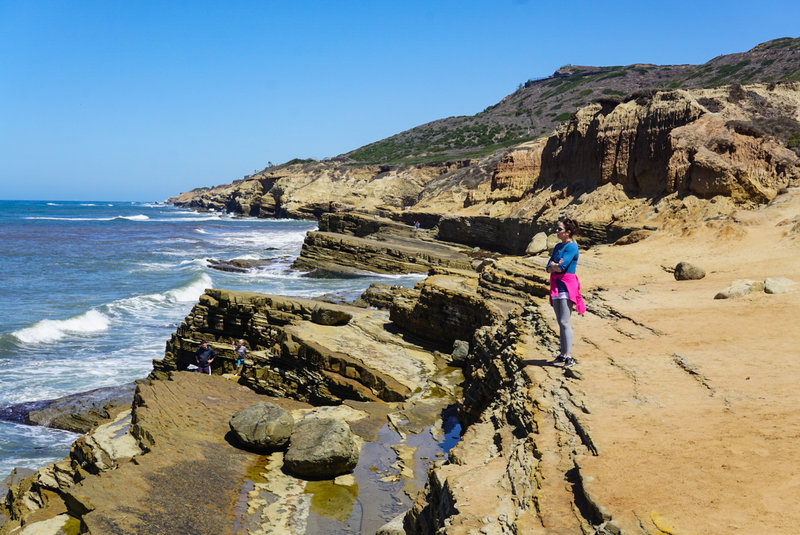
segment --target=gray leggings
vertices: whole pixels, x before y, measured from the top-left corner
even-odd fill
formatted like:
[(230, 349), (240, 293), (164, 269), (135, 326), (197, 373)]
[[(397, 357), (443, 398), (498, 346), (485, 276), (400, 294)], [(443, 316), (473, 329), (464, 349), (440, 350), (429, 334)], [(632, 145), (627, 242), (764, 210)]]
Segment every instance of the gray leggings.
[(573, 332), (570, 321), (571, 311), (571, 303), (569, 299), (559, 299), (553, 298), (552, 305), (554, 309), (559, 326), (560, 336), (560, 354), (566, 356), (571, 354), (573, 339)]

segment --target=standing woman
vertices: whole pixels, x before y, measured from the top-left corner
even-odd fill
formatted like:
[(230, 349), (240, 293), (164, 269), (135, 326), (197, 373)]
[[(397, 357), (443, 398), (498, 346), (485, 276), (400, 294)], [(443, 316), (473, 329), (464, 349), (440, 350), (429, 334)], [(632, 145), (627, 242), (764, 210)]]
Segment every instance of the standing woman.
[(559, 326), (560, 342), (560, 355), (555, 359), (556, 363), (563, 362), (565, 367), (573, 366), (576, 362), (571, 355), (573, 338), (573, 332), (570, 320), (571, 312), (573, 305), (579, 314), (585, 314), (585, 306), (580, 291), (580, 283), (575, 273), (579, 255), (579, 251), (574, 239), (578, 232), (578, 223), (572, 219), (564, 218), (558, 222), (556, 232), (560, 242), (555, 247), (546, 267), (547, 272), (550, 273), (550, 301), (554, 309)]

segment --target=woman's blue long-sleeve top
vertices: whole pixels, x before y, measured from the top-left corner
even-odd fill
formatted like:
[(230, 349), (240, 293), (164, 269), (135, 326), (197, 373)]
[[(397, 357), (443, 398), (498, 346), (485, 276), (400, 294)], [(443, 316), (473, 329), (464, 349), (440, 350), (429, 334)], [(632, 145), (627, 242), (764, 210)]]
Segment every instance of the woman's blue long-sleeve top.
[[(547, 265), (547, 268), (558, 266), (561, 273), (575, 273), (579, 254), (578, 246), (573, 240), (565, 244), (563, 243), (558, 243), (554, 248), (553, 252)], [(563, 260), (563, 263), (559, 264), (559, 260)]]
[[(565, 243), (559, 243), (555, 246), (552, 254), (547, 264), (546, 269), (554, 266), (559, 270), (555, 273), (570, 273), (575, 274), (579, 252), (577, 245), (574, 241)], [(555, 282), (560, 293), (567, 293), (567, 289), (563, 282), (559, 280)], [(559, 264), (559, 260), (563, 260), (563, 262)]]

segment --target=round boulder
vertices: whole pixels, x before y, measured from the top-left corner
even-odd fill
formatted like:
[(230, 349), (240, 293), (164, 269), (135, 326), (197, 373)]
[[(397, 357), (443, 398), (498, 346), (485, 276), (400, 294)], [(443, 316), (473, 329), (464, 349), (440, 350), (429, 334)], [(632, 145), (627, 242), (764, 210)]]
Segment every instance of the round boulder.
[(260, 402), (239, 411), (230, 419), (229, 424), (231, 430), (240, 444), (249, 449), (260, 450), (270, 450), (280, 448), (288, 442), (294, 427), (294, 420), (290, 413), (277, 405), (267, 402)]
[(330, 479), (350, 471), (357, 465), (359, 454), (359, 446), (350, 428), (345, 422), (332, 418), (306, 418), (296, 425), (291, 435), (289, 447), (284, 457), (284, 468), (290, 473), (303, 479), (314, 480)]
[(697, 280), (702, 279), (705, 275), (705, 271), (702, 269), (687, 262), (679, 262), (674, 269), (674, 276), (676, 280)]

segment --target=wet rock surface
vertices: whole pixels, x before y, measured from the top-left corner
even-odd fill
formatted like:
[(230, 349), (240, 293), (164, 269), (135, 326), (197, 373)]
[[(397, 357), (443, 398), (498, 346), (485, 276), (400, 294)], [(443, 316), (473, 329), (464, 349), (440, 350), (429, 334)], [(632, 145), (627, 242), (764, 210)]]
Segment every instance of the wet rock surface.
[(130, 406), (136, 385), (132, 382), (121, 386), (101, 388), (52, 400), (45, 400), (22, 403), (0, 408), (0, 419), (21, 423), (44, 426), (81, 433), (85, 433), (101, 422), (109, 418), (112, 412), (117, 408)]

